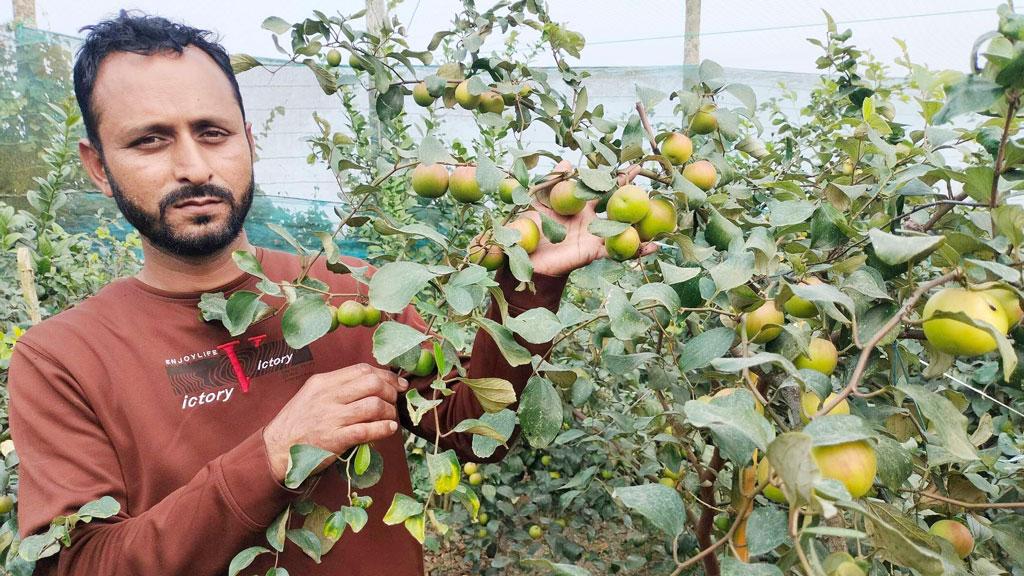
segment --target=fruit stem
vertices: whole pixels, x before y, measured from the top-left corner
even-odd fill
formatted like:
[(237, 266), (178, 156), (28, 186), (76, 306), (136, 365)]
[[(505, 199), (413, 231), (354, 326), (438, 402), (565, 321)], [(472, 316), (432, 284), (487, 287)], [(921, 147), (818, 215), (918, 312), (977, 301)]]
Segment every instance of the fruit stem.
[[(1024, 502), (998, 502), (994, 503), (988, 502), (975, 503), (967, 502), (941, 495), (931, 491), (923, 491), (918, 494), (922, 497), (934, 499), (961, 507), (967, 509), (1024, 509)], [(903, 489), (902, 492), (916, 492), (915, 490), (907, 489)]]
[(908, 315), (920, 298), (931, 289), (945, 283), (959, 278), (961, 274), (960, 270), (955, 270), (940, 277), (920, 285), (915, 291), (904, 303), (898, 312), (881, 327), (862, 348), (862, 351), (857, 364), (848, 384), (841, 392), (823, 404), (814, 417), (819, 417), (830, 412), (837, 405), (854, 392), (859, 384), (872, 353), (877, 344)]

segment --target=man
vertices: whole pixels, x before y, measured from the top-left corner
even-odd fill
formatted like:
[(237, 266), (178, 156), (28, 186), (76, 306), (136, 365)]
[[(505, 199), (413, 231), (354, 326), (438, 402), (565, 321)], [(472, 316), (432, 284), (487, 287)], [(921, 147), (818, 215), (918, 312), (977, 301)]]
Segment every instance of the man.
[[(11, 430), (21, 461), (19, 521), (22, 536), (44, 531), (52, 519), (102, 496), (113, 496), (122, 506), (117, 517), (75, 528), (71, 547), (39, 563), (38, 573), (68, 575), (211, 575), (224, 573), (233, 555), (247, 547), (266, 544), (265, 529), (292, 502), (304, 495), (334, 511), (349, 504), (347, 485), (336, 472), (321, 474), (294, 491), (283, 486), (291, 445), (312, 444), (338, 454), (367, 441), (383, 456), (383, 479), (360, 494), (373, 497), (367, 526), (358, 534), (348, 531), (318, 566), (290, 543), (278, 559), (264, 554), (245, 573), (264, 573), (276, 563), (295, 574), (398, 575), (423, 574), (422, 549), (402, 526), (386, 527), (381, 520), (395, 492), (412, 493), (399, 425), (433, 440), (436, 433), (432, 416), (413, 426), (404, 403), (404, 392), (411, 386), (430, 396), (430, 377), (407, 380), (373, 363), (372, 328), (342, 328), (300, 350), (290, 349), (282, 338), (280, 314), (256, 324), (232, 339), (220, 324), (200, 321), (197, 306), (201, 293), (254, 289), (257, 278), (239, 271), (230, 255), (239, 249), (254, 253), (271, 280), (293, 280), (301, 274), (298, 256), (251, 246), (242, 228), (253, 194), (253, 138), (226, 52), (203, 31), (151, 17), (123, 13), (92, 27), (76, 59), (73, 82), (88, 134), (78, 149), (91, 178), (143, 236), (144, 266), (137, 276), (115, 280), (90, 299), (33, 327), (19, 340), (10, 363)], [(585, 231), (594, 214), (592, 205), (581, 217), (561, 220), (569, 227), (566, 240), (556, 245), (544, 242), (533, 255), (536, 295), (516, 290), (507, 271), (497, 273), (512, 315), (540, 305), (556, 310), (567, 273), (605, 255), (601, 241)], [(510, 367), (483, 332), (476, 338), (468, 368), (471, 377), (504, 377), (522, 391), (530, 366)], [(462, 385), (438, 409), (442, 431), (483, 411), (470, 390)], [(359, 290), (352, 277), (327, 272), (322, 259), (309, 272), (339, 294)], [(464, 459), (473, 459), (468, 435), (452, 435), (444, 441)], [(426, 325), (411, 306), (395, 319), (425, 331)], [(301, 527), (302, 518), (294, 513), (288, 528)], [(543, 353), (547, 346), (530, 345), (531, 352)]]

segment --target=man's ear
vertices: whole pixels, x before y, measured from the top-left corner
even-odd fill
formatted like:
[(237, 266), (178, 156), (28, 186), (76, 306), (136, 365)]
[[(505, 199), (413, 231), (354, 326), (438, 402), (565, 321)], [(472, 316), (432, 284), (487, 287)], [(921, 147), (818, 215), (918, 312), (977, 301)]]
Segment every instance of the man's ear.
[(113, 196), (112, 190), (103, 167), (103, 162), (100, 153), (90, 142), (87, 138), (81, 138), (78, 144), (80, 158), (90, 178), (103, 194), (109, 197)]
[(245, 130), (250, 149), (251, 158), (254, 160), (255, 159), (254, 148), (254, 137), (252, 133), (252, 122), (245, 122)]

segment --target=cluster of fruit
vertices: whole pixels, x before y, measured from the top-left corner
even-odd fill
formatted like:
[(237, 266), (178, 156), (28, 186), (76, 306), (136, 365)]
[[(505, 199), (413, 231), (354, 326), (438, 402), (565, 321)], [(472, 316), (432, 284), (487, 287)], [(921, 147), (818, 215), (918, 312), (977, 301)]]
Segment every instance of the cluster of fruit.
[(351, 327), (363, 326), (368, 327), (373, 327), (380, 323), (382, 316), (380, 310), (369, 304), (364, 304), (356, 300), (347, 300), (337, 307), (331, 306), (332, 316), (332, 323), (329, 331), (333, 331), (340, 326)]
[(445, 90), (451, 90), (455, 102), (461, 107), (467, 110), (479, 110), (480, 112), (502, 114), (506, 105), (513, 105), (517, 99), (525, 99), (531, 94), (532, 88), (525, 83), (517, 92), (502, 93), (492, 87), (479, 94), (473, 94), (470, 89), (470, 80), (463, 80), (453, 88), (446, 84), (440, 92), (431, 93), (426, 83), (422, 81), (415, 85), (412, 91), (413, 100), (422, 107), (430, 107)]

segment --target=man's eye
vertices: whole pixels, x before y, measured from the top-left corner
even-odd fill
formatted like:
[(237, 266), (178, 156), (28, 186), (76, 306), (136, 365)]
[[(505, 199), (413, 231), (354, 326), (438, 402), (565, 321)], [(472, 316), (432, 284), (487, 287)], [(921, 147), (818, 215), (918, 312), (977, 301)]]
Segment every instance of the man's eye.
[(155, 136), (149, 136), (141, 139), (136, 142), (137, 145), (145, 145), (145, 144), (157, 142), (159, 138)]
[(222, 137), (227, 136), (227, 134), (223, 132), (214, 130), (212, 130), (204, 133), (205, 136), (218, 137)]

